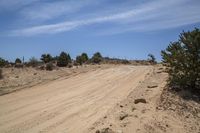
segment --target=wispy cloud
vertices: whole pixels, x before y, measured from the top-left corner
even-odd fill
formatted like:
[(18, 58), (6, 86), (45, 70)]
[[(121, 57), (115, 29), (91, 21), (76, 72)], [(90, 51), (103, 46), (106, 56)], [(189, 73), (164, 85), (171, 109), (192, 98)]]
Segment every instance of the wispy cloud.
[(61, 1), (57, 0), (59, 1), (49, 2), (41, 2), (33, 6), (24, 8), (20, 13), (20, 14), (28, 20), (35, 21), (43, 21), (58, 18), (58, 17), (63, 15), (67, 15), (71, 13), (79, 11), (81, 8), (91, 4), (91, 3), (95, 3), (90, 0), (75, 1), (69, 0), (71, 1)]
[(106, 16), (89, 19), (84, 20), (72, 21), (68, 22), (68, 21), (62, 23), (47, 25), (38, 26), (24, 29), (20, 30), (13, 31), (12, 34), (15, 35), (25, 35), (29, 36), (30, 35), (34, 35), (44, 33), (49, 33), (47, 34), (53, 33), (57, 33), (65, 31), (69, 31), (73, 29), (81, 26), (94, 24), (98, 23), (109, 22), (128, 18), (151, 9), (152, 8), (145, 8), (147, 9), (137, 10), (133, 10), (122, 13)]
[[(82, 27), (96, 24), (107, 23), (113, 23), (116, 25), (108, 29), (104, 29), (109, 33), (113, 34), (122, 32), (131, 31), (148, 31), (164, 29), (172, 28), (181, 26), (194, 23), (200, 22), (200, 18), (198, 13), (200, 12), (199, 6), (200, 4), (197, 0), (190, 2), (190, 0), (167, 0), (169, 1), (161, 0), (147, 2), (135, 6), (131, 5), (130, 6), (128, 11), (118, 12), (107, 14), (100, 16), (96, 14), (97, 17), (80, 19), (68, 21), (52, 24), (48, 24), (30, 27), (28, 28), (15, 30), (11, 32), (11, 35), (18, 36), (30, 36), (40, 34), (53, 34), (73, 30), (79, 28), (77, 27)], [(30, 17), (35, 17), (34, 19), (40, 18), (49, 19), (53, 18), (67, 12), (68, 13), (74, 9), (70, 7), (68, 8), (62, 4), (58, 2), (58, 7), (54, 7), (53, 12), (48, 14), (49, 9), (50, 11), (52, 4), (48, 5), (48, 8), (42, 8), (41, 14), (37, 13), (34, 15), (30, 13)], [(80, 4), (77, 8), (78, 9), (85, 4)], [(57, 8), (61, 8), (61, 11), (56, 12)]]
[(29, 5), (34, 2), (41, 1), (39, 0), (0, 0), (0, 12), (5, 11), (15, 10), (24, 6)]

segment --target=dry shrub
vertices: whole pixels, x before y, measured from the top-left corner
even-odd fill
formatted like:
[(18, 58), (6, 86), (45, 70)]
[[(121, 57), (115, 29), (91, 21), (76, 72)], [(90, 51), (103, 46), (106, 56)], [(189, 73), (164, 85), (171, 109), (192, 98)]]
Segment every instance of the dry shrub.
[(0, 69), (0, 79), (4, 78), (3, 77), (2, 73), (2, 69)]
[(46, 70), (51, 71), (52, 71), (54, 67), (53, 63), (49, 63), (47, 64), (46, 65)]

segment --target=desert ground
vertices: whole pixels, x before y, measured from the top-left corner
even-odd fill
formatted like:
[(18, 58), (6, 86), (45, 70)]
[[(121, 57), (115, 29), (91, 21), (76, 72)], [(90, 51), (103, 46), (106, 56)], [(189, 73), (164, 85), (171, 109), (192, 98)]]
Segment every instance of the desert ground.
[(160, 133), (164, 132), (169, 133), (200, 133), (200, 105), (194, 101), (190, 100), (183, 100), (179, 97), (165, 92), (166, 81), (168, 76), (160, 65), (152, 66), (115, 65), (98, 65), (96, 66), (87, 66), (79, 68), (75, 68), (56, 70), (49, 72), (44, 72), (37, 70), (14, 70), (10, 69), (4, 70), (4, 79), (0, 81), (1, 85), (0, 108), (0, 132), (4, 133), (90, 133)]

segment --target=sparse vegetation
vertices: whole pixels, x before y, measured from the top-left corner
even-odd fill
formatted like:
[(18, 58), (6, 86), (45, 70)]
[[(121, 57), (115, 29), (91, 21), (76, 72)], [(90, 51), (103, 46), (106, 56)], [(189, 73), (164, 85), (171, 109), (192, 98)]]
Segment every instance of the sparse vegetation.
[(31, 57), (29, 60), (30, 61), (26, 64), (29, 66), (36, 67), (41, 63), (34, 57)]
[(61, 67), (65, 67), (71, 62), (71, 58), (70, 55), (64, 52), (61, 52), (60, 56), (58, 58), (57, 62), (57, 66)]
[(164, 65), (167, 67), (167, 71), (169, 74), (169, 85), (173, 88), (180, 88), (192, 90), (200, 91), (200, 30), (198, 29), (194, 29), (196, 30), (181, 33), (179, 41), (173, 42), (163, 51), (161, 52), (163, 60)]
[(103, 60), (103, 63), (108, 64), (130, 64), (130, 61), (125, 59), (111, 58), (109, 57), (105, 57), (101, 60)]
[(96, 52), (93, 56), (91, 60), (93, 62), (91, 63), (99, 64), (102, 60), (102, 56), (100, 52)]
[[(67, 67), (71, 68), (71, 67), (80, 65), (85, 64), (101, 64), (99, 63), (106, 64), (134, 64), (134, 62), (134, 61), (128, 60), (124, 59), (112, 58), (106, 57), (102, 57), (101, 53), (99, 52), (94, 53), (94, 54), (90, 60), (87, 54), (88, 53), (83, 53), (80, 55), (76, 57), (76, 60), (72, 60), (70, 54), (69, 54), (65, 52), (61, 52), (59, 56), (56, 56), (52, 57), (51, 54), (42, 54), (40, 60), (32, 56), (28, 62), (24, 62), (24, 56), (23, 59), (23, 64), (22, 61), (21, 62), (20, 58), (17, 58), (14, 63), (3, 60), (5, 59), (0, 58), (0, 67), (5, 67), (5, 66), (9, 67), (13, 66), (17, 68), (21, 68), (25, 66), (28, 67), (38, 67), (42, 70), (46, 70), (46, 64), (50, 63), (55, 64), (60, 67)], [(145, 64), (141, 61), (135, 61), (136, 63), (135, 64)], [(152, 60), (150, 61), (154, 62), (155, 60), (154, 56), (152, 54)], [(149, 62), (149, 60), (144, 60), (144, 62), (150, 63)]]

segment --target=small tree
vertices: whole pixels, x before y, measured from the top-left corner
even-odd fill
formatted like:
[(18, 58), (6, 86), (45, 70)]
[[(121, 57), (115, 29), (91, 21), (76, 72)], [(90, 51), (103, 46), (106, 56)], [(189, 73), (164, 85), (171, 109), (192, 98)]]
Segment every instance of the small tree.
[(18, 57), (15, 61), (15, 64), (21, 64), (22, 62)]
[(50, 54), (42, 54), (41, 56), (41, 60), (45, 63), (50, 63), (48, 62), (52, 61), (53, 58), (52, 57)]
[(4, 67), (7, 63), (7, 61), (2, 58), (0, 58), (0, 67)]
[(72, 60), (70, 54), (68, 52), (67, 56), (69, 64), (70, 62), (71, 64)]
[(161, 53), (163, 60), (164, 65), (167, 66), (169, 75), (169, 85), (173, 87), (184, 88), (188, 88), (192, 90), (196, 90), (200, 91), (200, 30), (196, 29), (190, 32), (185, 32), (181, 33), (179, 41), (171, 43), (170, 44), (166, 49), (167, 50), (162, 51)]
[(82, 53), (81, 55), (83, 63), (86, 63), (89, 59), (87, 53)]
[(156, 59), (154, 55), (152, 54), (148, 54), (148, 58), (149, 56), (148, 61), (152, 64), (156, 64)]
[(82, 56), (77, 56), (76, 59), (76, 63), (78, 63), (80, 65), (84, 64), (83, 63), (83, 61)]
[(65, 67), (66, 66), (70, 63), (71, 59), (70, 57), (69, 59), (70, 55), (64, 52), (61, 52), (60, 56), (58, 57), (57, 66), (61, 67)]
[(76, 59), (76, 63), (78, 63), (79, 65), (83, 65), (82, 64), (87, 62), (88, 60), (88, 55), (86, 53), (82, 53), (81, 56), (77, 56)]
[(96, 52), (93, 56), (91, 60), (92, 60), (93, 63), (100, 63), (102, 60), (102, 54), (101, 56), (100, 52)]

